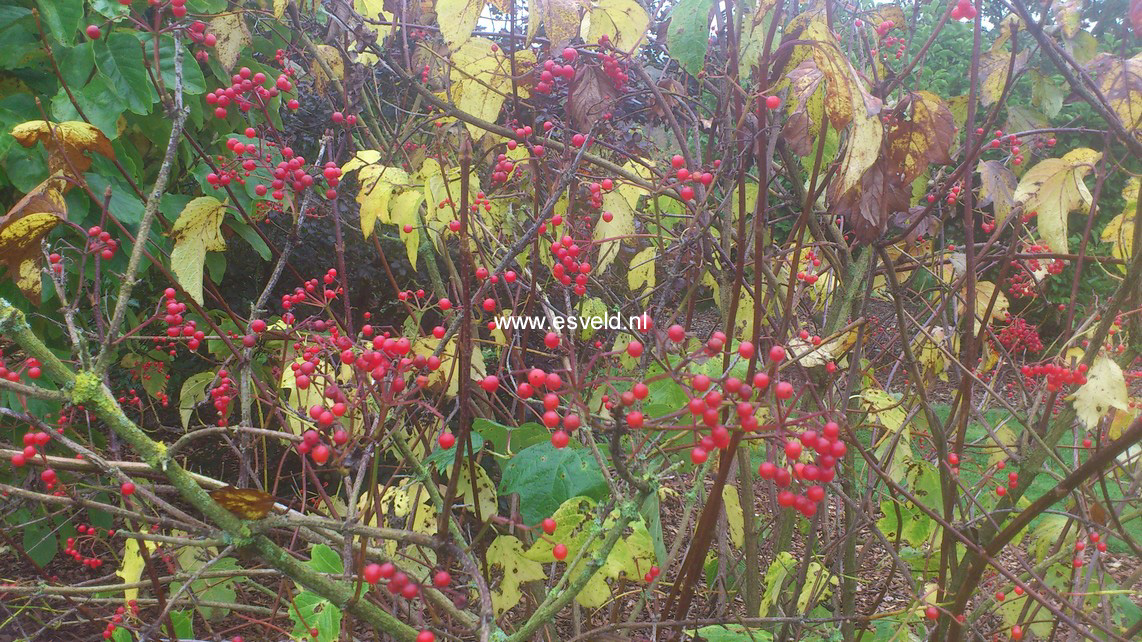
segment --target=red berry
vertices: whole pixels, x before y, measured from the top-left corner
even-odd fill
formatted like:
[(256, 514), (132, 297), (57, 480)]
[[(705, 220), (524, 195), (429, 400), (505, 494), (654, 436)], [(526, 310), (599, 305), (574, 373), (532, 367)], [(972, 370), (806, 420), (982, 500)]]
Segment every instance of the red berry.
[(439, 436), (438, 441), (439, 446), (444, 449), (451, 449), (455, 442), (455, 436), (450, 432), (444, 432)]
[(436, 642), (436, 636), (431, 631), (425, 630), (419, 633), (416, 639), (416, 642)]
[(134, 483), (129, 481), (125, 482), (121, 485), (121, 492), (124, 496), (128, 496), (133, 495), (136, 491), (136, 487)]
[(774, 362), (778, 363), (784, 360), (786, 356), (786, 351), (781, 345), (773, 345), (769, 351), (769, 359)]
[(696, 447), (691, 450), (690, 457), (693, 464), (698, 465), (707, 461), (709, 452), (701, 447)]
[(781, 99), (777, 96), (771, 95), (766, 98), (766, 107), (769, 109), (777, 109), (781, 104)]
[(542, 521), (541, 526), (544, 532), (549, 535), (554, 533), (557, 527), (557, 524), (555, 520), (551, 518), (546, 518)]
[(441, 588), (447, 587), (451, 582), (451, 576), (447, 571), (441, 570), (436, 573), (433, 577), (433, 583), (436, 587)]
[(780, 381), (775, 388), (775, 394), (778, 399), (785, 400), (791, 399), (794, 393), (794, 389), (791, 383), (784, 381)]
[(553, 555), (556, 560), (564, 560), (567, 556), (569, 551), (565, 544), (559, 543), (554, 546), (552, 552)]
[(569, 444), (570, 440), (569, 433), (558, 429), (551, 437), (551, 442), (555, 448), (560, 449), (564, 448)]
[(933, 621), (938, 619), (939, 615), (938, 609), (934, 606), (928, 606), (925, 610), (925, 614), (926, 618)]
[(100, 28), (96, 25), (93, 24), (86, 27), (85, 32), (88, 38), (93, 39), (99, 39), (101, 36), (101, 32)]
[(670, 339), (675, 342), (681, 342), (685, 337), (685, 330), (681, 325), (674, 324), (668, 328), (667, 334)]
[(381, 565), (374, 563), (370, 563), (364, 568), (363, 577), (366, 582), (370, 584), (375, 584), (382, 578), (382, 569)]
[(674, 170), (681, 169), (685, 164), (685, 160), (683, 156), (679, 155), (674, 155), (671, 160), (671, 164)]

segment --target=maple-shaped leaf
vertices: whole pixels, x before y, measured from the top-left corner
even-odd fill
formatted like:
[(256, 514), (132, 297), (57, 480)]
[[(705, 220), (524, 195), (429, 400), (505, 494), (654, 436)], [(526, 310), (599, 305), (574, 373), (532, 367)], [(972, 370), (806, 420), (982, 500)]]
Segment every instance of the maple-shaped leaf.
[[(1136, 176), (1128, 180), (1122, 192), (1124, 203), (1123, 211), (1112, 219), (1103, 230), (1100, 236), (1101, 241), (1113, 244), (1112, 251), (1112, 256), (1119, 259), (1128, 260), (1133, 256), (1133, 244), (1134, 222), (1140, 188), (1140, 181)], [(1125, 272), (1125, 265), (1117, 265), (1120, 271)]]
[(237, 517), (248, 520), (256, 520), (265, 517), (273, 508), (276, 502), (275, 496), (260, 490), (251, 488), (238, 488), (231, 486), (226, 486), (208, 493), (212, 499)]
[(187, 203), (170, 231), (174, 241), (174, 248), (171, 253), (171, 268), (181, 285), (195, 301), (202, 304), (203, 276), (203, 268), (207, 251), (225, 251), (226, 244), (221, 232), (221, 225), (227, 209), (226, 205), (213, 197), (206, 196), (196, 198)]
[(23, 146), (29, 148), (42, 141), (49, 153), (48, 163), (50, 171), (54, 174), (61, 171), (68, 175), (78, 179), (91, 166), (92, 160), (87, 154), (93, 152), (109, 158), (115, 157), (110, 141), (99, 129), (92, 125), (81, 121), (69, 121), (57, 123), (43, 120), (33, 120), (16, 125), (10, 132), (12, 137)]
[(1126, 60), (1106, 53), (1101, 53), (1093, 58), (1087, 65), (1088, 70), (1096, 75), (1099, 88), (1112, 109), (1122, 122), (1127, 131), (1142, 128), (1142, 53)]
[(1103, 417), (1112, 409), (1117, 409), (1125, 412), (1129, 410), (1129, 396), (1124, 374), (1120, 366), (1107, 356), (1099, 354), (1086, 374), (1088, 380), (1070, 397), (1077, 415), (1087, 429), (1096, 428)]
[(524, 557), (523, 545), (516, 537), (509, 535), (500, 535), (492, 543), (485, 553), (489, 572), (497, 568), (503, 573), (498, 582), (491, 582), (491, 600), (497, 616), (517, 605), (522, 598), (521, 585), (527, 582), (542, 580), (547, 578), (542, 563)]
[(951, 112), (939, 96), (927, 91), (908, 92), (895, 109), (897, 117), (884, 134), (888, 165), (887, 170), (899, 189), (909, 185), (927, 169), (930, 163), (946, 164), (952, 161), (949, 151), (954, 138), (955, 126)]
[(0, 218), (0, 266), (5, 266), (8, 277), (13, 280), (28, 299), (38, 304), (41, 299), (41, 264), (42, 260), (41, 241), (54, 227), (66, 219), (66, 206), (63, 194), (66, 182), (58, 171), (27, 194), (4, 216)]
[(1083, 179), (1101, 157), (1101, 153), (1087, 148), (1079, 148), (1069, 152), (1061, 158), (1049, 158), (1042, 161), (1026, 172), (1019, 183), (1014, 196), (1016, 202), (1021, 203), (1025, 212), (1036, 212), (1039, 235), (1053, 252), (1068, 253), (1068, 214), (1075, 209), (1089, 209), (1092, 203), (1092, 197)]

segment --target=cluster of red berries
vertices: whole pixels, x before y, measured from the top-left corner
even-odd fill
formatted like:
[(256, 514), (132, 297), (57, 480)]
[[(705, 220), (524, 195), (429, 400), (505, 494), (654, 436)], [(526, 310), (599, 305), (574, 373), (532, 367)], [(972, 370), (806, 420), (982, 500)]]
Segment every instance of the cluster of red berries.
[(585, 248), (577, 244), (570, 235), (565, 235), (551, 243), (550, 249), (556, 260), (552, 268), (552, 276), (565, 286), (570, 286), (574, 283), (573, 292), (579, 296), (583, 296), (586, 292), (586, 287), (592, 267), (584, 258), (580, 260)]
[[(90, 569), (96, 569), (102, 566), (104, 562), (102, 559), (92, 556), (87, 556), (77, 549), (77, 537), (68, 537), (65, 546), (63, 550), (64, 554), (70, 557), (76, 562)], [(93, 537), (97, 536), (97, 529), (93, 526), (81, 524), (77, 528), (78, 534)], [(114, 536), (114, 531), (109, 531), (108, 535)]]
[(950, 17), (955, 20), (968, 20), (973, 19), (977, 16), (977, 11), (970, 1), (972, 0), (957, 0), (955, 5), (950, 12)]
[(1039, 336), (1037, 326), (1026, 322), (1022, 317), (1009, 318), (1009, 324), (1000, 330), (997, 337), (999, 342), (1007, 351), (1012, 353), (1025, 351), (1034, 352), (1040, 352), (1044, 347)]
[(1076, 368), (1071, 368), (1057, 364), (1040, 364), (1036, 365), (1023, 365), (1020, 371), (1029, 385), (1034, 385), (1036, 378), (1046, 377), (1048, 391), (1055, 392), (1068, 385), (1084, 385), (1087, 381), (1086, 373), (1088, 369), (1086, 364), (1079, 364)]
[[(995, 130), (994, 137), (989, 144), (990, 149), (999, 149), (1004, 146), (1008, 146), (1011, 158), (1014, 165), (1021, 165), (1023, 161), (1022, 149), (1021, 147), (1022, 141), (1014, 134), (1008, 134), (1005, 138), (1003, 130)], [(983, 128), (976, 128), (976, 134), (982, 136), (984, 132)]]
[(570, 82), (574, 79), (575, 71), (573, 64), (578, 58), (578, 51), (572, 47), (568, 47), (563, 50), (561, 57), (566, 64), (557, 63), (554, 59), (548, 59), (543, 62), (538, 83), (535, 86), (535, 92), (542, 94), (550, 94), (560, 80)]
[[(1036, 286), (1039, 281), (1038, 272), (1045, 271), (1047, 276), (1060, 274), (1066, 266), (1066, 261), (1061, 259), (1043, 259), (1030, 258), (1023, 260), (1013, 260), (1010, 265), (1016, 269), (1009, 279), (1008, 290), (1011, 295), (1017, 298), (1034, 298), (1039, 294)], [(1051, 252), (1050, 248), (1046, 245), (1032, 244), (1025, 248), (1026, 252), (1031, 254)], [(1034, 216), (1034, 212), (1029, 213)]]
[(49, 433), (42, 431), (28, 431), (23, 436), (23, 444), (24, 446), (23, 451), (12, 455), (11, 460), (12, 465), (17, 468), (22, 467), (30, 460), (36, 457), (42, 449), (50, 442), (51, 438)]
[[(671, 159), (671, 166), (674, 171), (674, 176), (677, 180), (679, 197), (684, 201), (690, 201), (694, 198), (695, 194), (694, 188), (687, 184), (693, 180), (707, 187), (713, 182), (714, 177), (712, 173), (708, 172), (691, 172), (685, 165), (685, 159), (680, 155), (674, 155)], [(774, 95), (769, 98), (776, 98)]]
[[(247, 113), (256, 107), (268, 114), (269, 101), (284, 92), (293, 90), (293, 84), (290, 78), (293, 72), (292, 67), (280, 74), (276, 80), (271, 80), (263, 72), (253, 72), (248, 67), (243, 67), (231, 77), (230, 87), (219, 88), (206, 94), (205, 99), (206, 103), (214, 107), (214, 116), (219, 119), (226, 119), (229, 115), (228, 108), (232, 105), (237, 106), (241, 113)], [(287, 102), (288, 109), (295, 110), (301, 105), (296, 99), (292, 99)]]
[[(199, 21), (193, 21), (188, 30), (188, 36), (191, 41), (202, 45), (209, 48), (213, 48), (217, 43), (217, 38), (215, 34), (206, 32), (207, 27), (206, 23)], [(204, 51), (199, 54), (206, 54)], [(205, 57), (199, 59), (201, 60)]]
[[(799, 280), (811, 285), (815, 284), (820, 275), (806, 270), (802, 270), (797, 273), (796, 278)], [(807, 253), (806, 259), (812, 267), (817, 267), (821, 266), (821, 260), (816, 254), (814, 250), (810, 249)], [(805, 339), (809, 337), (801, 337)]]
[[(197, 328), (196, 321), (183, 318), (187, 308), (186, 304), (176, 301), (177, 294), (174, 288), (166, 288), (164, 292), (165, 303), (163, 321), (167, 326), (166, 337), (171, 340), (168, 344), (169, 354), (174, 355), (175, 349), (174, 339), (181, 337), (187, 338), (187, 347), (193, 351), (198, 349), (205, 338), (205, 333)], [(157, 337), (153, 340), (157, 343), (162, 341), (161, 337)]]
[(114, 255), (119, 245), (117, 241), (111, 237), (110, 233), (97, 226), (93, 226), (87, 230), (88, 238), (87, 251), (97, 255), (104, 260), (110, 260)]
[(602, 62), (602, 69), (611, 81), (615, 89), (622, 92), (629, 80), (629, 76), (626, 72), (626, 63), (609, 54), (602, 54), (600, 58)]
[(381, 579), (387, 580), (387, 588), (392, 595), (400, 595), (407, 599), (415, 599), (420, 593), (420, 586), (403, 572), (398, 570), (392, 563), (386, 562), (382, 564), (370, 563), (363, 569), (362, 578), (371, 585), (378, 583)]
[(1019, 477), (1017, 472), (1011, 471), (1013, 472), (1008, 473), (1008, 479), (1007, 486), (998, 485), (995, 490), (996, 494), (1001, 497), (1006, 495), (1008, 487), (1013, 490), (1018, 487)]
[(117, 401), (120, 405), (133, 407), (137, 408), (141, 408), (142, 404), (141, 399), (138, 394), (136, 389), (132, 388), (125, 394), (117, 397)]
[[(105, 640), (109, 640), (113, 638), (115, 632), (123, 622), (126, 610), (124, 606), (118, 606), (114, 614), (110, 619), (101, 637)], [(235, 642), (241, 642), (240, 636), (236, 636), (233, 640)]]
[[(758, 469), (759, 476), (773, 481), (778, 488), (777, 502), (780, 507), (792, 507), (806, 517), (814, 515), (820, 502), (824, 500), (826, 493), (823, 484), (832, 481), (836, 474), (836, 464), (847, 452), (847, 447), (840, 437), (840, 427), (835, 421), (825, 423), (820, 433), (811, 429), (801, 432), (797, 439), (788, 440), (784, 447), (784, 453), (791, 467), (780, 467), (771, 461), (763, 462)], [(802, 453), (807, 451), (817, 452), (815, 462), (807, 464), (800, 461)], [(804, 494), (796, 493), (790, 488), (794, 480), (802, 482)]]
[(234, 383), (227, 370), (220, 370), (218, 373), (218, 384), (209, 391), (213, 406), (218, 414), (217, 425), (221, 427), (227, 426), (230, 412), (230, 404), (232, 400), (232, 395), (234, 391)]
[(657, 566), (651, 566), (647, 573), (644, 576), (644, 581), (649, 584), (655, 580), (660, 574), (660, 568)]
[[(308, 454), (316, 465), (322, 466), (326, 464), (333, 453), (331, 448), (323, 442), (320, 434), (316, 430), (310, 429), (303, 432), (302, 441), (298, 442), (296, 449), (299, 454), (303, 456)], [(334, 403), (328, 410), (320, 405), (310, 406), (309, 416), (324, 427), (333, 423), (333, 417), (341, 417), (348, 407), (342, 402)], [(348, 440), (348, 434), (343, 428), (338, 428), (333, 435), (334, 441), (338, 445), (344, 445)]]

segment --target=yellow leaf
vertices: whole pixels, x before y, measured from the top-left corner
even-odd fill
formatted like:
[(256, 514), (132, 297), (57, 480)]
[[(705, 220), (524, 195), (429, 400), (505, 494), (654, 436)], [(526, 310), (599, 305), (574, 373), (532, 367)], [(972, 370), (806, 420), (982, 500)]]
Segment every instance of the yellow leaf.
[[(341, 168), (344, 175), (357, 170), (359, 190), (356, 199), (360, 206), (360, 215), (361, 227), (364, 238), (368, 238), (372, 235), (375, 225), (379, 221), (387, 224), (394, 223), (390, 215), (390, 200), (394, 192), (407, 190), (414, 186), (407, 172), (402, 169), (378, 164), (381, 154), (375, 150), (361, 150)], [(406, 219), (408, 213), (402, 213)], [(415, 219), (409, 223), (414, 224)]]
[(1088, 429), (1096, 428), (1103, 417), (1113, 409), (1129, 412), (1129, 397), (1124, 374), (1120, 366), (1107, 356), (1099, 354), (1086, 374), (1087, 380), (1071, 397), (1077, 416)]
[(791, 354), (791, 358), (804, 367), (812, 367), (821, 366), (834, 361), (850, 349), (855, 341), (856, 335), (855, 330), (851, 330), (815, 345), (809, 341), (796, 336), (786, 343)]
[(730, 540), (736, 547), (741, 548), (744, 544), (744, 516), (737, 488), (731, 484), (725, 484), (722, 490), (722, 496)]
[(628, 274), (628, 286), (633, 296), (637, 289), (642, 288), (647, 292), (655, 287), (655, 261), (658, 250), (652, 246), (646, 248), (635, 255), (630, 262)]
[(48, 163), (50, 172), (54, 174), (61, 171), (72, 177), (78, 178), (91, 167), (92, 160), (85, 154), (90, 153), (98, 153), (108, 158), (116, 158), (109, 139), (96, 127), (81, 121), (69, 121), (57, 123), (41, 120), (33, 120), (16, 125), (10, 132), (12, 137), (24, 147), (30, 147), (42, 141), (49, 153)]
[(1142, 54), (1135, 55), (1132, 59), (1125, 60), (1103, 52), (1090, 61), (1088, 68), (1096, 72), (1099, 88), (1127, 130), (1136, 130), (1142, 127)]
[(946, 342), (947, 333), (943, 327), (929, 327), (926, 332), (921, 332), (913, 344), (912, 349), (916, 359), (923, 368), (925, 375), (938, 377), (943, 380), (947, 381), (946, 369), (947, 363), (945, 352), (949, 347)]
[[(458, 393), (459, 382), (457, 375), (459, 361), (456, 357), (457, 340), (455, 336), (446, 343), (439, 357), (442, 363), (438, 369), (429, 373), (428, 378), (428, 386), (437, 387), (447, 382), (446, 395), (453, 397)], [(486, 375), (486, 367), (478, 345), (473, 345), (472, 352), (470, 376), (475, 381), (482, 380)], [(419, 339), (412, 347), (412, 352), (426, 357), (433, 354), (439, 345), (440, 340), (429, 337)]]
[[(579, 314), (580, 318), (587, 318), (604, 317), (608, 311), (605, 303), (600, 299), (593, 297), (587, 297), (581, 300)], [(584, 340), (589, 339), (596, 334), (597, 329), (589, 324), (585, 324), (580, 329), (580, 338)]]
[[(989, 323), (993, 321), (1002, 321), (1006, 319), (1009, 308), (1009, 302), (1005, 294), (1000, 289), (996, 295), (997, 289), (994, 283), (987, 281), (977, 281), (975, 291), (976, 320), (980, 323)], [(961, 300), (958, 309), (961, 316), (966, 311), (966, 291), (960, 293)], [(993, 295), (997, 297), (989, 318), (985, 320), (983, 316), (987, 311)]]
[(586, 9), (589, 3), (585, 0), (535, 0), (533, 5), (537, 8), (534, 12), (530, 11), (531, 4), (529, 2), (529, 11), (527, 37), (527, 41), (529, 45), (537, 33), (540, 24), (545, 25), (545, 34), (550, 43), (551, 52), (560, 51), (574, 38), (578, 36), (580, 31), (580, 11)]
[(839, 587), (839, 578), (831, 574), (826, 568), (816, 561), (812, 561), (808, 564), (805, 582), (797, 598), (797, 613), (805, 613), (809, 611), (811, 603), (821, 603), (825, 600), (833, 588)]
[(484, 8), (484, 0), (437, 0), (435, 7), (438, 22), (442, 36), (451, 50), (455, 50), (466, 42), (470, 37)]
[(318, 56), (329, 68), (333, 75), (332, 79), (328, 76), (318, 60), (314, 60), (312, 67), (316, 87), (318, 92), (324, 94), (331, 90), (331, 80), (343, 81), (345, 72), (344, 63), (338, 48), (323, 44), (317, 44), (315, 48)]
[[(1122, 212), (1113, 218), (1102, 231), (1100, 238), (1103, 242), (1112, 243), (1112, 255), (1116, 258), (1126, 260), (1132, 259), (1133, 251), (1134, 215), (1137, 207), (1140, 181), (1137, 177), (1133, 177), (1128, 180), (1122, 193), (1124, 204)], [(1117, 266), (1120, 271), (1125, 272), (1125, 265)]]
[(607, 36), (615, 47), (621, 51), (632, 52), (644, 38), (649, 22), (649, 17), (644, 9), (634, 0), (600, 0), (593, 4), (590, 11), (583, 21), (580, 34), (588, 45), (597, 44), (602, 36)]
[[(498, 118), (503, 103), (511, 87), (511, 62), (501, 49), (487, 38), (476, 37), (466, 40), (452, 55), (450, 76), (452, 101), (459, 110), (486, 121), (495, 122)], [(477, 125), (466, 123), (467, 129), (475, 140), (488, 133)], [(532, 55), (528, 52), (521, 52), (517, 57), (518, 66)]]
[[(1111, 440), (1117, 440), (1121, 435), (1133, 422), (1137, 417), (1137, 413), (1133, 411), (1123, 411), (1113, 407), (1112, 411), (1112, 420), (1107, 432), (1107, 437)], [(1130, 402), (1137, 402), (1137, 399), (1131, 399)]]
[(0, 218), (0, 266), (4, 266), (9, 277), (13, 279), (26, 297), (39, 304), (41, 296), (42, 282), (40, 266), (42, 262), (41, 240), (57, 225), (66, 219), (66, 206), (63, 193), (65, 183), (59, 171), (35, 188), (14, 205), (6, 215)]
[(473, 514), (474, 508), (478, 501), (481, 518), (486, 521), (498, 513), (498, 501), (496, 487), (482, 466), (478, 465), (471, 466), (475, 469), (475, 496), (473, 492), (473, 484), (471, 479), (469, 467), (466, 463), (461, 465), (458, 477), (458, 483), (457, 488), (458, 496)]
[[(125, 543), (124, 550), (120, 567), (115, 574), (122, 579), (124, 584), (132, 584), (140, 581), (145, 564), (140, 551), (139, 541), (134, 538), (128, 538)], [(125, 588), (124, 593), (124, 603), (128, 604), (138, 598), (139, 588)]]
[(1068, 216), (1070, 212), (1079, 209), (1089, 210), (1093, 199), (1083, 180), (1103, 154), (1087, 148), (1079, 148), (1069, 152), (1061, 158), (1047, 158), (1024, 173), (1015, 192), (1015, 201), (1022, 204), (1025, 211), (1037, 213), (1037, 223), (1040, 236), (1053, 252), (1068, 253)]
[(882, 389), (876, 388), (868, 388), (861, 392), (861, 401), (867, 412), (892, 433), (899, 431), (903, 425), (907, 415), (904, 407), (900, 401)]
[(601, 217), (594, 228), (592, 237), (598, 248), (595, 273), (600, 274), (612, 263), (617, 256), (623, 240), (635, 232), (634, 213), (627, 199), (619, 189), (603, 194), (603, 212), (611, 212), (612, 220), (608, 222)]
[[(406, 247), (406, 251), (411, 267), (415, 271), (420, 240), (418, 214), (423, 198), (423, 193), (419, 191), (407, 191), (400, 194), (390, 202), (390, 212), (391, 222), (397, 226), (400, 236)], [(405, 232), (405, 225), (412, 226), (410, 232)]]
[(273, 14), (275, 18), (280, 19), (284, 14), (287, 6), (290, 0), (273, 0)]
[[(1008, 71), (1011, 64), (1011, 53), (1000, 48), (994, 46), (991, 51), (983, 52), (980, 57), (979, 73), (981, 81), (979, 89), (980, 102), (985, 106), (989, 106), (996, 103), (1001, 96), (1008, 77)], [(1016, 54), (1013, 72), (1017, 73), (1022, 70), (1029, 58), (1029, 51), (1025, 49)]]
[(497, 585), (493, 583), (491, 599), (497, 617), (517, 605), (522, 598), (521, 585), (526, 582), (543, 580), (547, 577), (542, 564), (525, 557), (522, 543), (515, 537), (508, 535), (499, 535), (488, 548), (485, 555), (489, 569), (489, 575), (495, 576), (493, 569), (499, 568), (503, 572)]
[(243, 50), (251, 44), (251, 34), (241, 14), (237, 12), (233, 12), (219, 15), (210, 21), (208, 31), (216, 36), (217, 40), (214, 51), (220, 64), (228, 71), (236, 64)]
[(1014, 203), (1014, 194), (1016, 187), (1016, 176), (1000, 160), (981, 160), (977, 167), (980, 177), (979, 206), (992, 205), (996, 223), (1002, 223), (1010, 212)]
[(203, 302), (202, 293), (203, 267), (207, 251), (225, 251), (226, 243), (221, 234), (221, 225), (226, 212), (226, 206), (215, 198), (207, 196), (196, 198), (187, 203), (170, 231), (174, 241), (174, 248), (171, 253), (171, 268), (179, 282), (191, 297), (200, 304)]

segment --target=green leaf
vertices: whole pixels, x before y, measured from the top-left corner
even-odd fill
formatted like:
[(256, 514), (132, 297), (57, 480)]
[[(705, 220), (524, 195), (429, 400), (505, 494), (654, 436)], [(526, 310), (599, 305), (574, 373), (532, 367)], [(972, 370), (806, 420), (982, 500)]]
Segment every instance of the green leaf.
[(557, 510), (565, 500), (579, 496), (585, 496), (599, 499), (607, 495), (608, 489), (597, 464), (587, 451), (569, 447), (557, 450), (549, 441), (523, 449), (512, 458), (504, 469), (499, 489), (501, 495), (514, 493), (519, 495), (521, 515), (525, 524), (536, 524)]
[[(199, 601), (226, 603), (234, 603), (237, 595), (233, 585), (239, 581), (243, 581), (246, 577), (239, 575), (224, 577), (200, 578), (191, 583), (190, 588)], [(236, 559), (231, 557), (223, 557), (209, 567), (209, 571), (239, 571), (241, 567)], [(211, 620), (225, 617), (230, 613), (229, 609), (201, 606), (196, 608), (204, 619)], [(177, 582), (172, 585), (172, 590), (178, 591), (182, 584)], [(198, 565), (204, 562), (195, 561)]]
[(147, 114), (155, 98), (142, 58), (142, 45), (133, 35), (126, 33), (113, 33), (94, 44), (96, 65), (101, 73), (106, 75), (129, 111), (138, 114)]
[(773, 638), (772, 633), (762, 630), (748, 627), (741, 625), (731, 624), (733, 625), (710, 625), (695, 630), (693, 634), (696, 639), (701, 639), (710, 642), (770, 642)]
[(316, 572), (338, 574), (343, 573), (344, 569), (340, 555), (327, 545), (321, 544), (317, 544), (312, 548), (309, 566)]
[[(184, 45), (182, 57), (183, 92), (188, 95), (197, 95), (206, 91), (206, 82), (200, 67), (190, 51)], [(173, 91), (176, 83), (175, 64), (175, 45), (174, 38), (165, 35), (160, 38), (158, 50), (162, 81), (168, 91)]]
[(172, 610), (170, 613), (170, 618), (174, 628), (175, 635), (180, 639), (186, 640), (194, 638), (193, 629), (193, 612), (185, 610)]
[(210, 383), (214, 380), (216, 375), (212, 370), (191, 375), (185, 380), (181, 388), (179, 398), (179, 412), (182, 425), (184, 430), (188, 429), (190, 420), (193, 416), (195, 407), (200, 403), (206, 400), (208, 396), (206, 390)]
[[(462, 446), (458, 440), (451, 448), (446, 449), (438, 448), (428, 455), (423, 462), (425, 466), (434, 465), (439, 473), (450, 469), (455, 461), (456, 449)], [(477, 454), (483, 446), (485, 440), (479, 435), (474, 432), (470, 434), (472, 441), (472, 452)], [(467, 448), (465, 445), (464, 450), (466, 455)]]
[(661, 508), (658, 493), (651, 493), (640, 507), (639, 511), (652, 541), (656, 560), (660, 566), (665, 565), (668, 553), (664, 541), (661, 519)]
[(301, 592), (293, 598), (293, 608), (289, 609), (290, 616), (294, 623), (292, 634), (294, 639), (314, 639), (310, 634), (310, 629), (317, 628), (316, 642), (333, 642), (339, 638), (342, 614), (341, 610), (324, 598), (307, 590)]
[(129, 6), (122, 5), (118, 0), (91, 0), (91, 5), (94, 10), (105, 17), (111, 19), (116, 19), (121, 18), (129, 14), (130, 10)]
[(765, 587), (760, 606), (759, 617), (766, 617), (771, 607), (776, 605), (782, 594), (781, 589), (783, 584), (790, 573), (794, 572), (797, 563), (792, 554), (784, 550), (778, 554), (767, 570), (764, 578)]
[(51, 562), (58, 550), (58, 542), (51, 520), (42, 515), (35, 515), (26, 509), (21, 509), (16, 512), (17, 522), (23, 527), (22, 546), (32, 560), (40, 566), (44, 566)]
[(474, 420), (472, 429), (487, 441), (491, 442), (493, 451), (502, 455), (510, 455), (512, 451), (517, 452), (533, 445), (545, 442), (549, 439), (549, 431), (538, 423), (532, 422), (526, 422), (517, 427), (512, 427), (486, 419), (480, 418)]
[(59, 43), (69, 46), (73, 44), (84, 14), (84, 0), (37, 0), (37, 5), (41, 17), (48, 29)]
[(196, 301), (202, 303), (203, 275), (203, 268), (207, 252), (218, 252), (226, 249), (225, 241), (221, 234), (221, 224), (226, 212), (226, 206), (214, 197), (204, 196), (190, 201), (180, 214), (171, 231), (175, 246), (170, 257), (172, 271), (188, 294)]
[(695, 76), (703, 69), (710, 36), (709, 23), (709, 15), (713, 0), (681, 0), (673, 8), (670, 15), (670, 23), (667, 34), (667, 47), (670, 54), (688, 74)]

